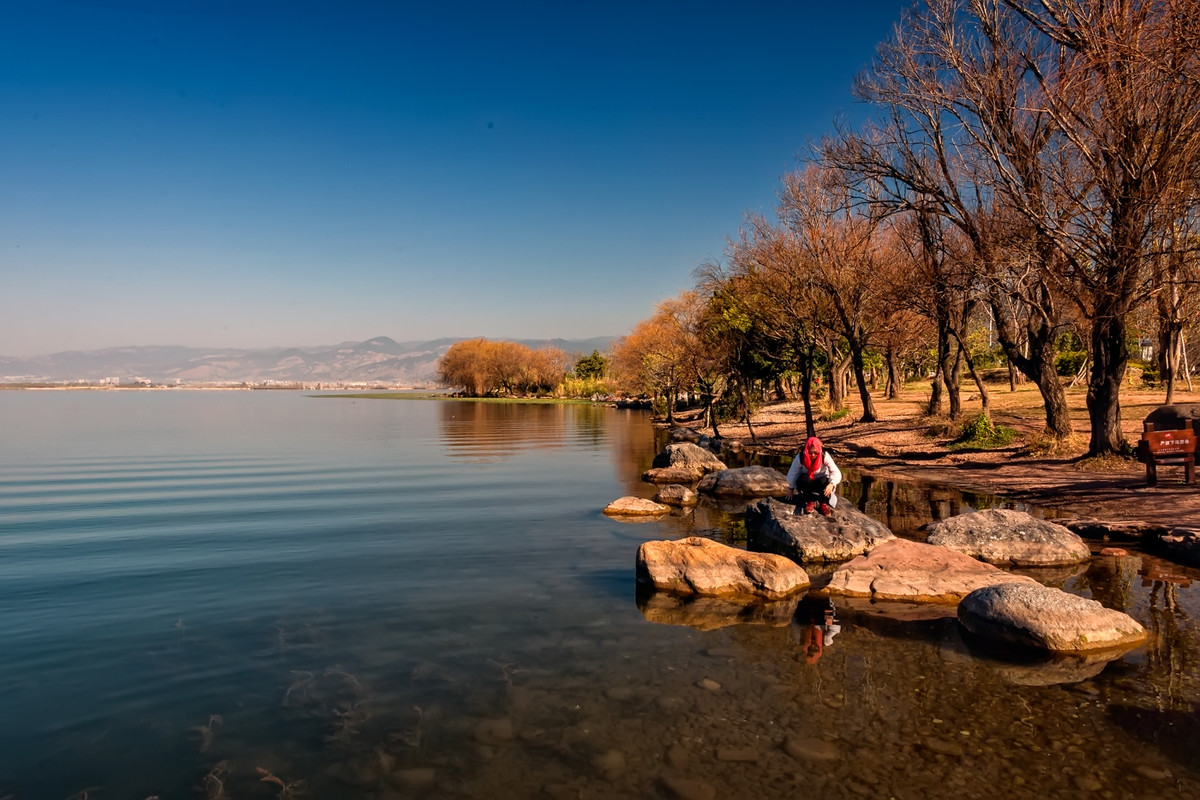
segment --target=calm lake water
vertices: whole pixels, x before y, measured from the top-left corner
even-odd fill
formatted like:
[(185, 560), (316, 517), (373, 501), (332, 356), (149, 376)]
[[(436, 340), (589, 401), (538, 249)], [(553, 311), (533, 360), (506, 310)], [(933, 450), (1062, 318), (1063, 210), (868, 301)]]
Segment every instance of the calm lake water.
[[(1153, 631), (1152, 643), (1109, 664), (1013, 661), (965, 642), (953, 618), (928, 619), (909, 608), (838, 604), (841, 632), (814, 661), (789, 605), (737, 610), (637, 594), (633, 566), (640, 542), (697, 532), (744, 546), (739, 515), (714, 507), (635, 526), (606, 519), (599, 510), (620, 495), (654, 493), (638, 477), (664, 442), (642, 413), (594, 407), (315, 398), (292, 392), (110, 392), (0, 392), (0, 798), (555, 798), (1118, 797), (1196, 798), (1200, 788), (1200, 572), (1138, 554), (1034, 576), (1126, 611)], [(847, 484), (847, 498), (901, 531), (988, 500), (879, 481)]]

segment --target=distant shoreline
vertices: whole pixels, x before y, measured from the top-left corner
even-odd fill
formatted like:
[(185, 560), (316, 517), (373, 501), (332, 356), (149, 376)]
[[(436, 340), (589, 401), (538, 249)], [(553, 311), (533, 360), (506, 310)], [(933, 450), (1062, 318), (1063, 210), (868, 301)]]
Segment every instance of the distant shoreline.
[[(363, 392), (361, 388), (339, 387), (335, 386), (323, 387), (289, 385), (283, 386), (249, 385), (210, 385), (198, 384), (176, 385), (132, 385), (122, 386), (87, 384), (83, 385), (0, 383), (0, 391), (194, 391), (284, 391), (307, 392), (319, 391), (324, 392)], [(387, 393), (425, 392), (432, 396), (436, 396), (436, 390), (418, 387), (400, 387), (386, 390)]]
[(447, 400), (492, 403), (523, 404), (573, 405), (609, 405), (608, 401), (595, 401), (584, 398), (513, 397), (472, 397), (458, 396), (448, 393), (433, 393), (423, 390), (404, 391), (400, 390), (385, 392), (348, 392), (333, 394), (309, 395), (315, 398), (336, 399), (420, 400)]

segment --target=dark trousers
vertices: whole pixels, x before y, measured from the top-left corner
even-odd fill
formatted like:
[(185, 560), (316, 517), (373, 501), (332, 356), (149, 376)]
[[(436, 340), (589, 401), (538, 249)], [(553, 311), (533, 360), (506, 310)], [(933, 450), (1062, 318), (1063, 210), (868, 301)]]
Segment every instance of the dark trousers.
[(806, 471), (802, 469), (796, 481), (796, 491), (793, 500), (799, 507), (811, 502), (819, 504), (828, 502), (823, 490), (830, 484), (829, 475), (819, 473), (811, 479)]

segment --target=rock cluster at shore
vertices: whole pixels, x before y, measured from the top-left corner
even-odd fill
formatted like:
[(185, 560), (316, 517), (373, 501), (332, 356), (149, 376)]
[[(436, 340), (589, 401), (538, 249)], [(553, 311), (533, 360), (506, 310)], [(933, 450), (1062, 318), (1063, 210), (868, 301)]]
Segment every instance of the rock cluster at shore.
[[(978, 638), (1060, 654), (1088, 654), (1086, 664), (1055, 665), (1049, 675), (1029, 680), (1050, 680), (1057, 674), (1084, 674), (1104, 662), (1090, 653), (1134, 646), (1145, 639), (1145, 631), (1128, 615), (995, 566), (1073, 567), (1089, 561), (1092, 555), (1080, 536), (1063, 526), (1014, 510), (994, 509), (964, 513), (929, 525), (927, 543), (898, 538), (886, 526), (845, 503), (830, 516), (797, 513), (796, 506), (774, 499), (787, 493), (786, 477), (774, 469), (758, 466), (729, 469), (708, 450), (690, 443), (668, 444), (644, 478), (652, 483), (678, 473), (697, 483), (696, 490), (719, 497), (764, 498), (747, 508), (745, 520), (752, 547), (779, 551), (787, 555), (745, 551), (699, 537), (642, 543), (637, 552), (636, 571), (638, 583), (658, 591), (640, 599), (639, 605), (648, 620), (708, 629), (746, 622), (783, 625), (795, 610), (796, 596), (810, 585), (808, 575), (798, 563), (841, 563), (820, 592), (832, 596), (881, 603), (956, 606), (960, 624)], [(697, 493), (682, 482), (661, 486), (654, 501), (625, 497), (605, 509), (605, 513), (642, 517), (697, 503)], [(901, 605), (900, 618), (929, 616)]]

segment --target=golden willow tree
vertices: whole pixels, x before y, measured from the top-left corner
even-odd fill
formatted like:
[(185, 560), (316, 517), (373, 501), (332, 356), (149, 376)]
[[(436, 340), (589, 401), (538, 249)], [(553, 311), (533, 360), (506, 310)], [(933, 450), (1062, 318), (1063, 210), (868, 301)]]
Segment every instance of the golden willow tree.
[(455, 342), (438, 363), (438, 374), (440, 382), (447, 386), (459, 388), (469, 396), (478, 397), (549, 392), (562, 382), (568, 370), (568, 359), (562, 351), (552, 347), (535, 350), (515, 342), (495, 341), (480, 338)]
[(647, 395), (664, 404), (666, 419), (674, 423), (674, 411), (680, 392), (689, 389), (691, 377), (686, 370), (687, 350), (689, 343), (689, 321), (696, 298), (693, 294), (685, 293), (681, 297), (660, 303), (652, 317), (637, 324), (630, 333), (615, 343), (612, 352), (612, 366), (618, 385), (627, 393)]

